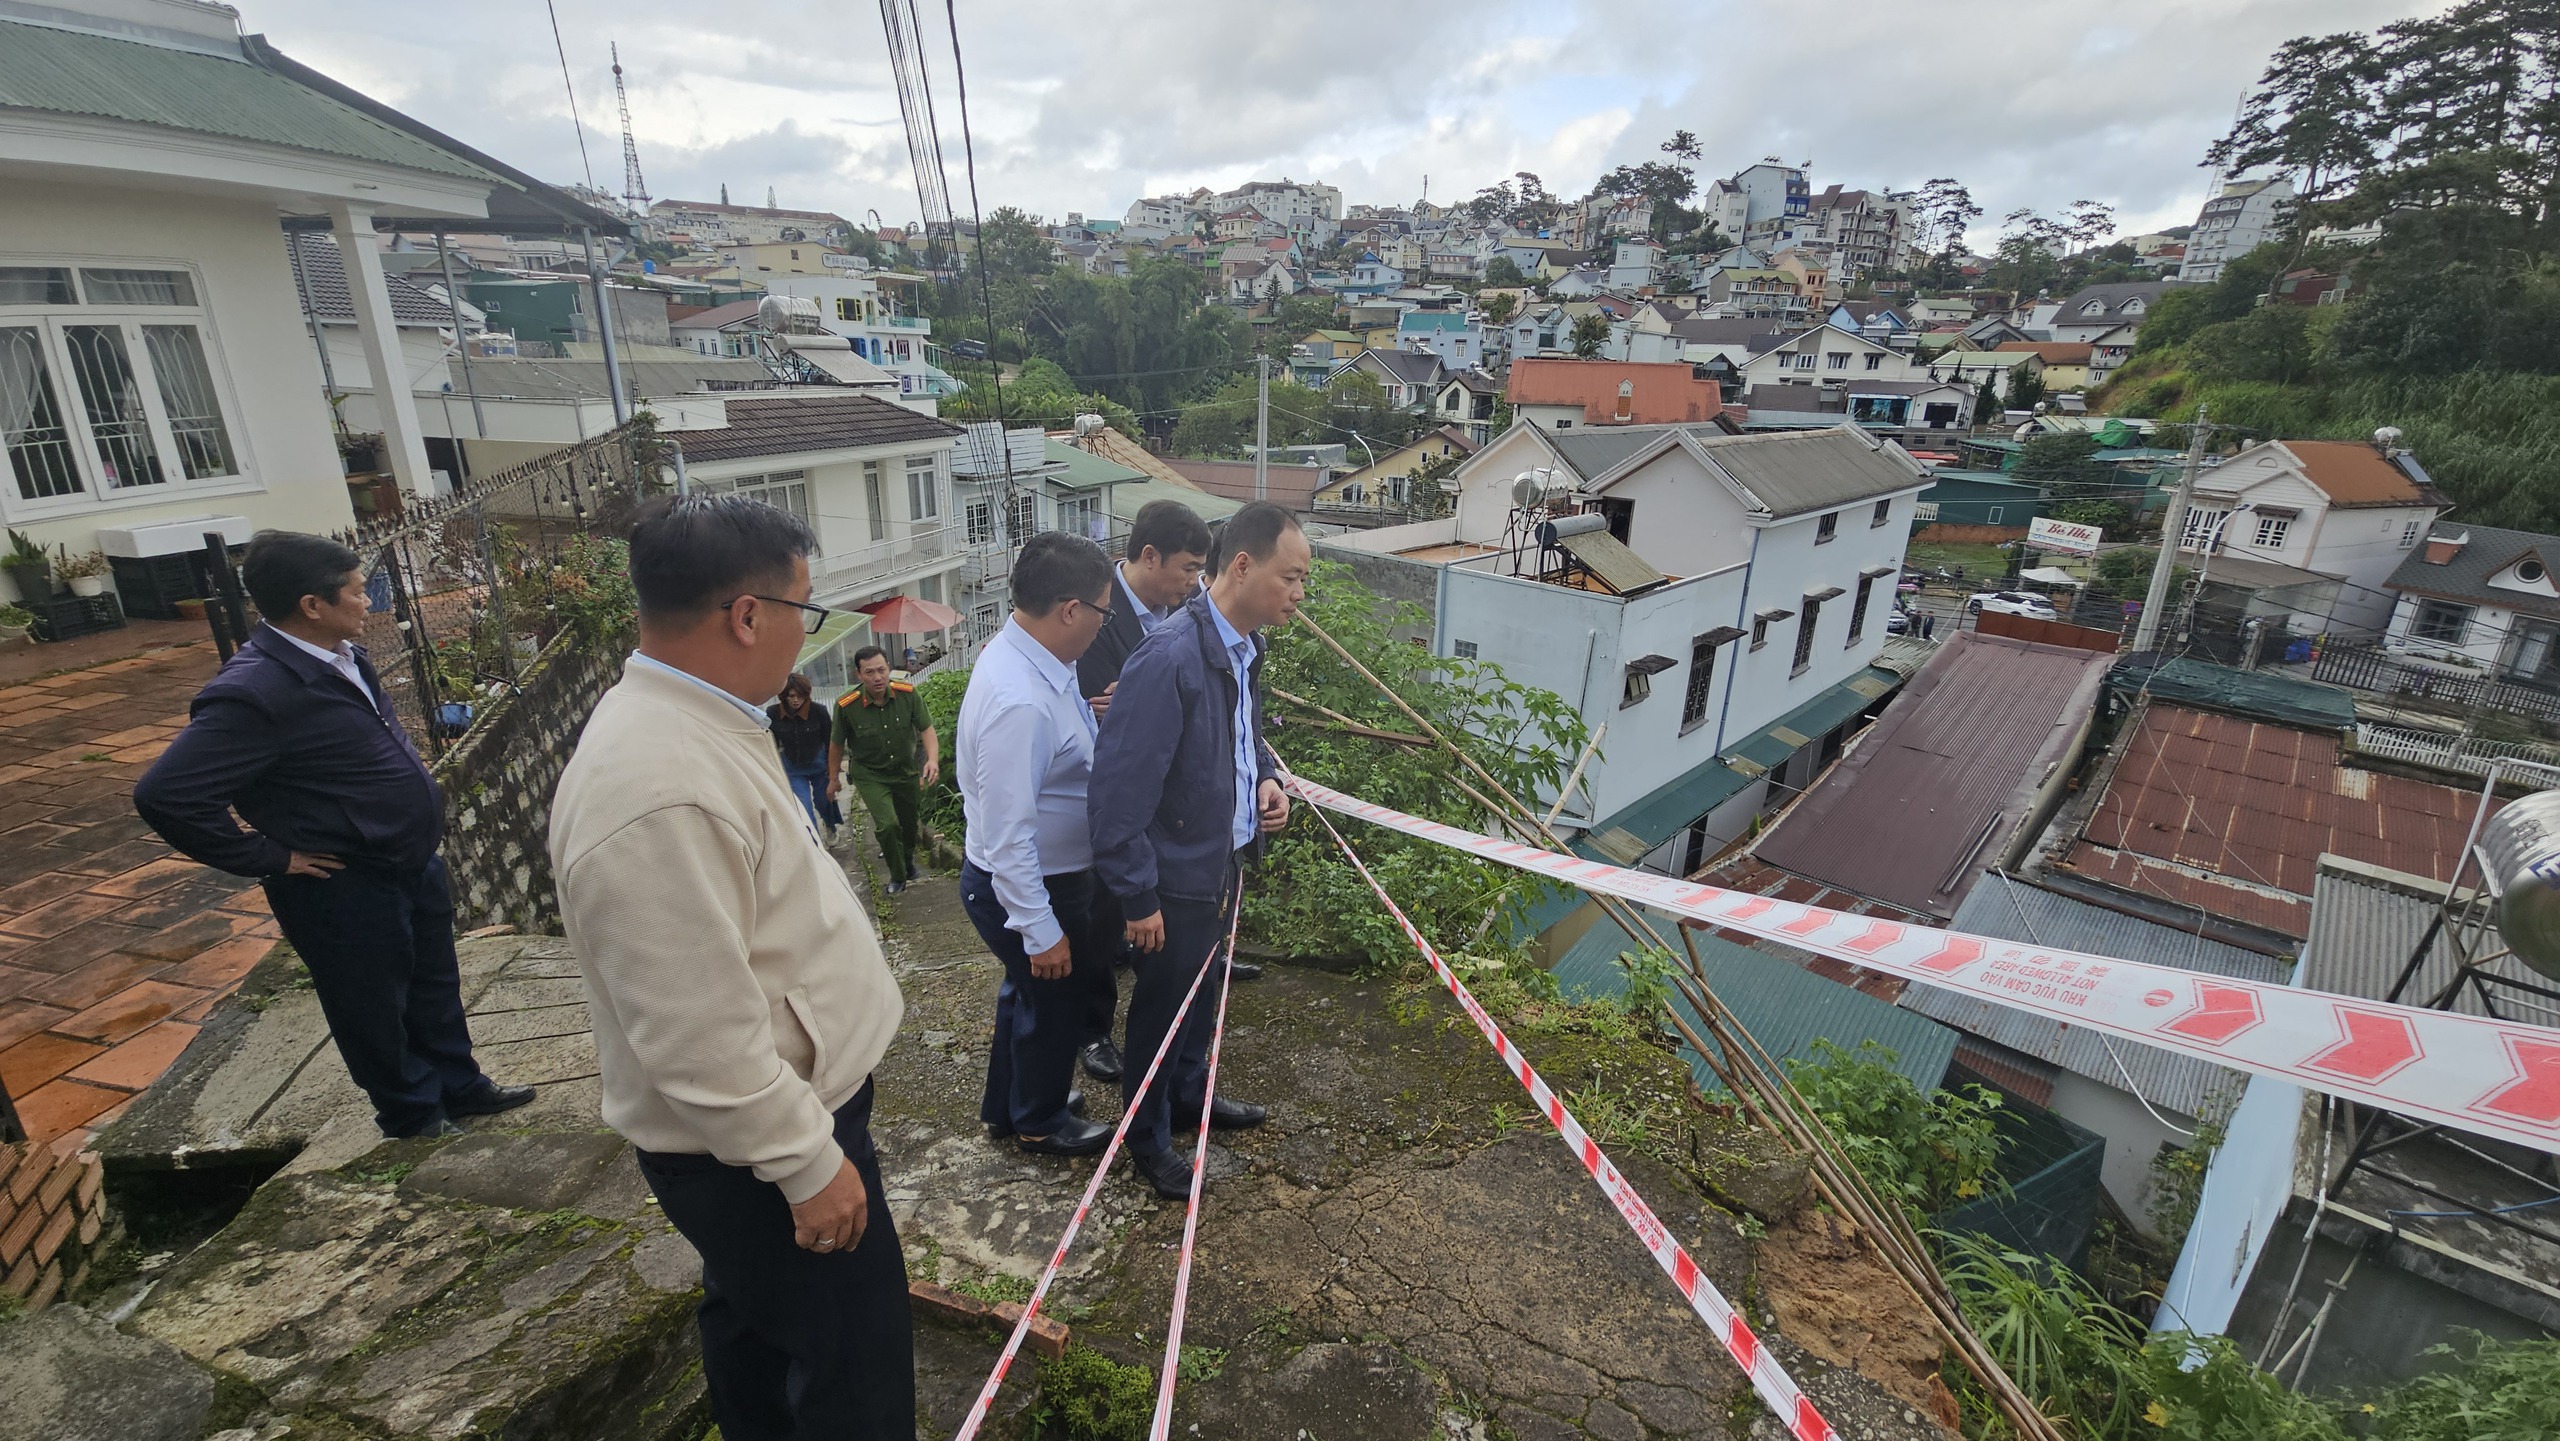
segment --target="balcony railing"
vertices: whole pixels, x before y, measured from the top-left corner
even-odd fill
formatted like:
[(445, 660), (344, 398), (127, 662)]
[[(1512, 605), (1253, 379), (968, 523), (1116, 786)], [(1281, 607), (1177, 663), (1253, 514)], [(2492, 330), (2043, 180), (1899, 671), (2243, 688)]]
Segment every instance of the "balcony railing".
[(948, 558), (958, 549), (952, 524), (942, 523), (854, 550), (820, 556), (814, 561), (813, 589), (820, 595), (873, 586), (899, 575)]
[(928, 319), (898, 315), (883, 315), (876, 318), (876, 323), (890, 328), (920, 330), (929, 330), (931, 323)]

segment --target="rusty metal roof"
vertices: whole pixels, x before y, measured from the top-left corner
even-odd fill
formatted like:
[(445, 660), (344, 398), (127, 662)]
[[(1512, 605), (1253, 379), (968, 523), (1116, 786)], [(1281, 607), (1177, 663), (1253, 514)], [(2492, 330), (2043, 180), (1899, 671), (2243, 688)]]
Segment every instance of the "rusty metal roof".
[(2094, 708), (2114, 656), (1964, 631), (1946, 643), (1845, 759), (1810, 791), (1756, 850), (1762, 860), (1800, 875), (1946, 922), (1985, 867), (1998, 863), (2054, 765), (2067, 765)]
[(2317, 862), (2324, 852), (2443, 881), (2451, 878), (2479, 798), (2474, 792), (2342, 764), (2336, 736), (2155, 702), (2146, 708), (2067, 862), (2071, 869), (2129, 888), (2165, 896), (2300, 937), (2306, 935)]

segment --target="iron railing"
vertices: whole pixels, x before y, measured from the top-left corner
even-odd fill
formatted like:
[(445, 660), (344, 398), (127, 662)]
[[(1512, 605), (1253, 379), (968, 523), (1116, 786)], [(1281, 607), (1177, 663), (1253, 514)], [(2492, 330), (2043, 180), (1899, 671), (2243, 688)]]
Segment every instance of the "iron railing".
[(2452, 707), (2496, 710), (2560, 722), (2560, 692), (2481, 675), (2469, 675), (2406, 662), (2377, 647), (2332, 644), (2323, 648), (2314, 667), (2313, 679), (2358, 690), (2438, 702)]

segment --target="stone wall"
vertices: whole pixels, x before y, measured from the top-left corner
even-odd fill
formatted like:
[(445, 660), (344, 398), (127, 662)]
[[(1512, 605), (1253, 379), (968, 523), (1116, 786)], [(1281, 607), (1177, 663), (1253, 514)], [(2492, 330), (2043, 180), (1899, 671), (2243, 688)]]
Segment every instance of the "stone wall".
[(98, 1243), (105, 1225), (102, 1163), (97, 1155), (86, 1152), (62, 1159), (44, 1144), (0, 1145), (0, 1292), (31, 1311), (41, 1309), (67, 1288), (75, 1288), (87, 1273), (90, 1249)]
[(631, 641), (625, 635), (598, 641), (567, 631), (551, 643), (526, 669), (515, 693), (493, 703), (433, 769), (445, 793), (447, 815), (444, 852), (451, 875), (458, 931), (505, 923), (525, 933), (557, 931), (558, 909), (547, 853), (548, 806), (577, 738), (600, 697), (619, 677)]

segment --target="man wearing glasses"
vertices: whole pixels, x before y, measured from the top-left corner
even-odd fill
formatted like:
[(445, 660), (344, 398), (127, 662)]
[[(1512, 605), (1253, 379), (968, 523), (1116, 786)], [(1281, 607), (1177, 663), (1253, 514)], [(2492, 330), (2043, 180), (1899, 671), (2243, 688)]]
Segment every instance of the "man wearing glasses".
[(840, 775), (851, 782), (873, 819), (884, 861), (886, 890), (895, 895), (921, 874), (914, 857), (920, 843), (919, 808), (921, 787), (935, 782), (939, 772), (938, 737), (922, 701), (911, 684), (892, 680), (889, 660), (881, 648), (867, 645), (855, 653), (856, 688), (837, 700), (833, 725), (828, 782), (831, 800)]
[(549, 847), (563, 919), (587, 986), (601, 1074), (603, 1120), (630, 1141), (663, 1213), (704, 1260), (698, 1324), (711, 1410), (728, 1441), (819, 1437), (911, 1441), (915, 1434), (912, 1337), (905, 1268), (868, 1129), (873, 1069), (899, 1027), (903, 1001), (862, 901), (788, 786), (763, 707), (785, 682), (823, 609), (808, 604), (810, 530), (791, 513), (736, 495), (652, 502), (632, 532), (629, 564), (639, 610), (639, 647), (584, 729), (552, 802)]
[(1100, 1151), (1111, 1129), (1074, 1116), (1073, 1069), (1095, 1001), (1108, 1014), (1122, 927), (1119, 909), (1095, 876), (1086, 807), (1096, 721), (1078, 691), (1076, 662), (1113, 618), (1111, 562), (1093, 541), (1051, 531), (1027, 541), (1011, 573), (1012, 615), (987, 646), (970, 678), (957, 729), (955, 768), (967, 820), (961, 895), (969, 918), (1003, 967), (981, 1116), (992, 1135), (1038, 1155), (1081, 1156)]

